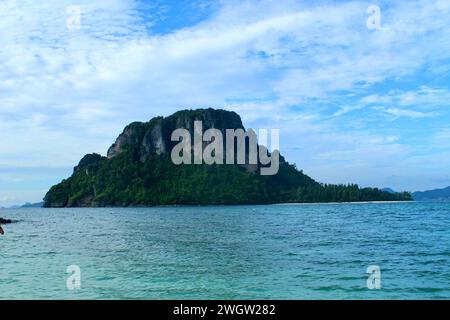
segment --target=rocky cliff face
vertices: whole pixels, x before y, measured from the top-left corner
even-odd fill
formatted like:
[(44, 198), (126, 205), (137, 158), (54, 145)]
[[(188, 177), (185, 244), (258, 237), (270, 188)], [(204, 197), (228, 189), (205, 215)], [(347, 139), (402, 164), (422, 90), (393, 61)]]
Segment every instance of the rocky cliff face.
[(166, 118), (160, 117), (154, 118), (148, 122), (135, 122), (127, 126), (107, 152), (107, 157), (111, 159), (119, 155), (129, 146), (139, 147), (139, 154), (141, 161), (145, 161), (153, 155), (164, 155), (171, 152), (172, 148), (177, 142), (171, 142), (171, 135), (173, 131), (180, 128), (187, 129), (193, 137), (194, 131), (194, 121), (202, 121), (204, 131), (213, 128), (220, 130), (225, 137), (225, 129), (244, 129), (242, 122), (238, 114), (229, 111), (212, 109), (182, 110)]

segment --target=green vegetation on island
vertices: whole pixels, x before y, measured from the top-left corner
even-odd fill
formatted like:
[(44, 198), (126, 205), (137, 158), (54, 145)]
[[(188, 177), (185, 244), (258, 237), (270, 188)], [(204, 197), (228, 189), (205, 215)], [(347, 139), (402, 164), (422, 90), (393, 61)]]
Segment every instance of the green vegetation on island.
[(202, 120), (204, 129), (215, 128), (221, 130), (243, 128), (240, 117), (234, 112), (210, 109), (180, 111), (166, 118), (158, 117), (146, 123), (135, 122), (126, 127), (124, 131), (108, 151), (108, 157), (92, 154), (86, 155), (75, 168), (72, 176), (51, 188), (44, 198), (44, 207), (88, 207), (121, 206), (241, 204), (260, 204), (298, 202), (347, 202), (370, 201), (393, 201), (412, 200), (409, 193), (389, 193), (376, 188), (360, 188), (356, 185), (330, 185), (318, 183), (281, 157), (279, 170), (276, 175), (264, 176), (242, 165), (219, 165), (215, 164), (177, 165), (173, 164), (170, 157), (170, 151), (174, 144), (170, 139), (171, 132), (177, 128), (186, 128), (192, 130), (193, 120)]

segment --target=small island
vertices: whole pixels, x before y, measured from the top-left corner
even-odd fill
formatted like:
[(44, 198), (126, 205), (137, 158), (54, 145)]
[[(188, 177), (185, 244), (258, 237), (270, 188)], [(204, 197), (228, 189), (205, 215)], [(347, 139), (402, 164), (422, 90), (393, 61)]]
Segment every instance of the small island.
[(106, 157), (94, 153), (85, 155), (74, 169), (72, 176), (51, 188), (44, 198), (44, 207), (112, 207), (170, 205), (219, 205), (334, 202), (401, 201), (412, 201), (411, 194), (407, 192), (397, 193), (383, 191), (377, 188), (360, 188), (357, 184), (341, 185), (322, 184), (308, 176), (280, 156), (278, 173), (270, 176), (259, 175), (250, 165), (222, 165), (216, 164), (176, 165), (171, 161), (170, 153), (176, 142), (171, 141), (171, 134), (175, 129), (184, 128), (192, 132), (194, 121), (202, 121), (204, 130), (214, 128), (223, 132), (227, 129), (245, 129), (239, 115), (234, 112), (211, 109), (184, 110), (167, 117), (156, 117), (147, 122), (135, 122), (128, 125), (109, 149)]

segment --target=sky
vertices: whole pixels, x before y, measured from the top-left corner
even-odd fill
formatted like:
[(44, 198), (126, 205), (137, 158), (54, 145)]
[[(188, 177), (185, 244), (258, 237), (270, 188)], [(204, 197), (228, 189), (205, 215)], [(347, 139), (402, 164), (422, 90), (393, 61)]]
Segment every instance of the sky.
[(42, 2), (31, 0), (0, 0), (0, 188), (0, 206), (40, 201), (51, 186), (68, 177), (83, 155), (94, 152), (105, 155), (108, 148), (129, 122), (146, 121), (157, 115), (167, 116), (178, 110), (211, 107), (237, 111), (248, 129), (280, 129), (280, 150), (287, 160), (318, 181), (326, 183), (357, 183), (361, 186), (389, 187), (399, 191), (414, 191), (450, 186), (450, 0), (402, 1), (313, 1), (269, 0), (209, 1), (49, 0)]

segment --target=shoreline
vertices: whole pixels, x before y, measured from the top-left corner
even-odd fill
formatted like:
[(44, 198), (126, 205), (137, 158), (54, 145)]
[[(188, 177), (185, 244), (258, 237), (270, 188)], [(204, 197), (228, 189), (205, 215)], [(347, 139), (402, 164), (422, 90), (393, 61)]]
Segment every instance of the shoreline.
[(394, 200), (396, 201), (365, 201), (345, 202), (313, 202), (309, 203), (305, 202), (301, 203), (282, 203), (272, 204), (275, 205), (318, 205), (337, 204), (379, 204), (400, 203), (413, 203), (418, 201), (411, 200), (407, 200), (403, 201), (399, 200)]
[[(401, 203), (413, 203), (418, 202), (413, 200), (402, 200), (388, 201), (385, 200), (381, 201), (366, 201), (344, 202), (300, 202), (272, 203), (250, 204), (224, 204), (194, 205), (179, 205), (175, 204), (169, 205), (155, 205), (121, 206), (91, 206), (69, 207), (33, 207), (32, 209), (91, 209), (95, 208), (100, 209), (123, 208), (151, 208), (164, 207), (162, 208), (171, 207), (211, 207), (218, 206), (222, 207), (227, 206), (233, 207), (240, 206), (276, 206), (299, 205), (319, 205), (360, 204), (378, 204)], [(0, 208), (5, 210), (12, 209), (29, 209), (31, 208)]]

